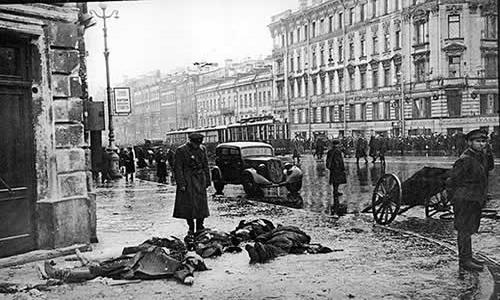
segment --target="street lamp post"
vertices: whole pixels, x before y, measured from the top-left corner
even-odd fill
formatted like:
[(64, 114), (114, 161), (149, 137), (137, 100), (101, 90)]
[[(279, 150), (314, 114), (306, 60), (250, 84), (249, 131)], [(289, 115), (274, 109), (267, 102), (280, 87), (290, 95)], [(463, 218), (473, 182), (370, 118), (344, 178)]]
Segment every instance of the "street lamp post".
[(106, 20), (112, 17), (118, 18), (118, 11), (114, 10), (107, 16), (106, 11), (107, 5), (104, 3), (100, 3), (99, 6), (102, 11), (102, 15), (98, 14), (96, 11), (92, 10), (92, 14), (99, 18), (103, 20), (104, 49), (104, 53), (106, 72), (106, 82), (107, 86), (106, 91), (107, 96), (108, 116), (108, 121), (109, 143), (107, 151), (109, 152), (111, 162), (110, 163), (109, 168), (110, 176), (113, 178), (117, 178), (121, 177), (119, 170), (119, 158), (117, 154), (117, 148), (114, 142), (115, 140), (113, 121), (112, 105), (111, 101), (112, 95), (112, 90), (110, 84), (109, 59), (109, 50), (107, 44), (107, 31)]

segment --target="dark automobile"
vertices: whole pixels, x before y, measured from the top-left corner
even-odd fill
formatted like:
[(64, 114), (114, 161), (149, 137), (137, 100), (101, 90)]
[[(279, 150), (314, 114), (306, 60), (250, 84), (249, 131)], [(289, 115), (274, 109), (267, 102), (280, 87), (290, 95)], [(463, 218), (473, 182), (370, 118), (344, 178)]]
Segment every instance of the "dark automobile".
[(274, 150), (272, 146), (268, 144), (259, 142), (231, 142), (218, 145), (215, 151), (215, 165), (211, 171), (213, 184), (217, 194), (222, 194), (225, 184), (242, 184), (246, 193), (251, 196), (259, 196), (273, 194), (269, 191), (277, 191), (281, 186), (285, 186), (290, 193), (296, 193), (301, 189), (303, 172), (297, 167), (290, 163), (285, 163), (279, 158), (274, 155)]

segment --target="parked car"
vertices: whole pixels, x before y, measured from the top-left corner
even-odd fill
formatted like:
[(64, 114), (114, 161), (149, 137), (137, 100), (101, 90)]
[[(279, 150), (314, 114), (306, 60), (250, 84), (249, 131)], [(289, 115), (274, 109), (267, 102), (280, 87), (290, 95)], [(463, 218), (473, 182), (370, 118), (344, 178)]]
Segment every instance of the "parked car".
[(290, 163), (284, 163), (280, 158), (275, 156), (273, 147), (268, 144), (260, 142), (229, 142), (220, 144), (216, 147), (215, 154), (215, 165), (211, 171), (213, 184), (217, 194), (222, 194), (225, 184), (242, 184), (245, 191), (249, 196), (258, 196), (267, 195), (269, 190), (278, 190), (281, 186), (285, 186), (290, 193), (298, 193), (302, 186), (302, 181), (303, 173), (298, 167)]

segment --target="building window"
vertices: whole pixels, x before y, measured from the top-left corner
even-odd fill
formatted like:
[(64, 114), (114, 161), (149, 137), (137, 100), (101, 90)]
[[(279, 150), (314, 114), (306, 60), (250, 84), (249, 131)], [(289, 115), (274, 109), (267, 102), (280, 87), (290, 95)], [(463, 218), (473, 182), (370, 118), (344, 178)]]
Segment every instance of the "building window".
[(297, 42), (300, 42), (301, 41), (300, 32), (300, 27), (298, 27), (297, 30)]
[(498, 98), (498, 94), (480, 94), (480, 114), (483, 115), (494, 115), (498, 111), (499, 105)]
[(390, 74), (390, 68), (385, 68), (384, 71), (384, 86), (389, 86), (391, 85)]
[(365, 89), (366, 87), (366, 71), (360, 71), (360, 89)]
[(366, 120), (366, 103), (362, 103), (361, 106), (360, 115), (361, 113), (360, 118), (362, 120)]
[(349, 60), (354, 60), (354, 43), (352, 40), (349, 44)]
[(448, 69), (449, 77), (460, 77), (461, 75), (460, 67), (461, 63), (461, 57), (459, 56), (449, 56), (448, 59)]
[(461, 115), (462, 95), (462, 91), (460, 90), (447, 90), (446, 92), (448, 113), (450, 117), (457, 117)]
[(298, 55), (297, 58), (297, 71), (299, 71), (300, 73), (301, 69), (301, 64), (300, 55)]
[(377, 13), (377, 0), (372, 0), (372, 17), (376, 17)]
[(333, 49), (331, 43), (329, 46), (328, 54), (329, 52), (329, 57), (328, 59), (329, 65), (333, 64)]
[(422, 22), (415, 24), (415, 32), (416, 40), (417, 44), (422, 44), (427, 42), (428, 22)]
[(379, 70), (376, 69), (372, 70), (372, 86), (373, 88), (377, 88), (378, 86), (378, 71)]
[(394, 8), (397, 12), (399, 9), (399, 0), (394, 0), (395, 6), (394, 4)]
[(320, 51), (320, 66), (324, 66), (325, 65), (324, 56), (324, 51), (322, 48)]
[(354, 74), (355, 75), (354, 71), (350, 71), (352, 72), (349, 72), (349, 82), (350, 90), (355, 90), (355, 78)]
[(385, 101), (384, 104), (384, 120), (390, 120), (390, 101)]
[(493, 54), (492, 56), (491, 54), (485, 56), (485, 76), (488, 78), (494, 78), (498, 77), (498, 70), (497, 59), (497, 55)]
[(459, 38), (460, 36), (460, 15), (449, 15), (448, 18), (448, 38)]
[(384, 51), (386, 52), (390, 51), (390, 35), (388, 34), (387, 33), (384, 37)]
[(326, 123), (327, 121), (327, 111), (328, 107), (321, 107), (321, 118), (320, 122), (322, 123)]
[(333, 30), (333, 16), (329, 16), (328, 19), (328, 32), (332, 32)]
[(301, 86), (301, 82), (302, 82), (301, 78), (297, 78), (296, 82), (297, 86), (297, 96), (300, 97), (302, 96)]
[(394, 65), (395, 69), (394, 71), (395, 73), (396, 84), (399, 84), (401, 79), (402, 73), (401, 75), (400, 69), (401, 71), (401, 64), (396, 64)]
[(395, 50), (400, 49), (401, 47), (401, 31), (399, 30), (398, 29), (395, 33)]
[(320, 76), (321, 93), (321, 94), (325, 94), (325, 78), (324, 76)]
[(309, 94), (308, 80), (305, 80), (304, 83), (304, 90), (305, 96), (308, 96)]
[(366, 3), (365, 3), (361, 5), (360, 12), (360, 20), (361, 22), (365, 21), (365, 15), (366, 7)]
[(388, 12), (388, 7), (389, 5), (388, 0), (384, 0), (384, 14), (387, 14)]
[(321, 19), (320, 22), (319, 33), (321, 34), (325, 33), (324, 20), (325, 19)]
[(339, 70), (338, 76), (339, 92), (342, 92), (344, 89), (344, 83), (343, 76), (340, 72)]
[(366, 56), (366, 44), (364, 39), (362, 39), (360, 40), (360, 44), (361, 58), (362, 58)]
[(312, 86), (313, 90), (312, 91), (312, 95), (316, 95), (318, 94), (317, 85), (317, 81), (318, 80), (314, 79), (312, 81)]
[(372, 53), (373, 55), (378, 54), (378, 38), (375, 34), (372, 38)]
[(312, 68), (315, 69), (317, 65), (317, 62), (316, 53), (314, 50), (312, 53)]
[(319, 108), (316, 107), (312, 108), (312, 118), (311, 122), (314, 123), (318, 123), (318, 109)]
[(355, 104), (349, 104), (349, 120), (353, 121), (356, 120), (356, 117)]
[(412, 111), (412, 117), (415, 118), (430, 118), (431, 116), (431, 99), (430, 97), (427, 97), (423, 98), (418, 98), (413, 100)]
[(292, 56), (290, 59), (290, 71), (292, 71), (293, 73), (294, 69), (294, 60)]
[(422, 59), (415, 62), (416, 82), (422, 82), (426, 80), (427, 78), (427, 73), (426, 68), (427, 70), (427, 61), (424, 59)]
[(377, 102), (373, 102), (372, 105), (372, 120), (379, 120), (379, 103)]
[(339, 12), (338, 17), (338, 28), (341, 29), (343, 28), (343, 13)]
[(398, 120), (400, 119), (400, 108), (399, 104), (400, 102), (399, 100), (395, 100), (394, 103), (394, 109), (395, 115), (395, 119)]
[(355, 20), (355, 13), (354, 8), (350, 8), (349, 13), (349, 24), (352, 25), (354, 24)]
[(312, 30), (311, 35), (313, 39), (316, 35), (316, 22), (312, 22), (312, 25), (311, 32)]
[(338, 51), (339, 63), (343, 61), (343, 46), (341, 45), (338, 46)]
[(485, 19), (485, 27), (484, 38), (487, 39), (497, 39), (497, 17), (499, 16), (493, 15), (487, 15)]
[(308, 26), (309, 25), (304, 25), (304, 40), (307, 40), (308, 36), (309, 38)]
[(330, 122), (334, 122), (335, 118), (334, 115), (335, 117), (334, 112), (335, 114), (334, 106), (330, 106), (329, 109), (329, 120)]
[(338, 115), (339, 117), (339, 121), (342, 122), (344, 121), (344, 107), (343, 105), (339, 105)]

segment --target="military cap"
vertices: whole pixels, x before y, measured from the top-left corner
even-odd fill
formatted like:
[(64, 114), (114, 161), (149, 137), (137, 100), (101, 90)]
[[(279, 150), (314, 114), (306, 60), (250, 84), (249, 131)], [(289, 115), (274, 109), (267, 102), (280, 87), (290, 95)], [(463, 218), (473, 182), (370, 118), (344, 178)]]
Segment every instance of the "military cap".
[(487, 135), (484, 130), (479, 129), (475, 129), (466, 134), (466, 139), (470, 141), (477, 139), (487, 139)]
[(188, 137), (190, 140), (197, 139), (203, 139), (204, 137), (204, 135), (200, 133), (194, 132), (192, 134), (191, 132), (188, 136)]

